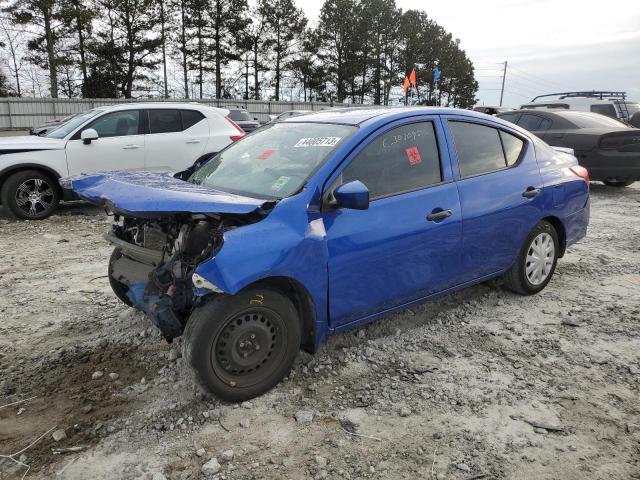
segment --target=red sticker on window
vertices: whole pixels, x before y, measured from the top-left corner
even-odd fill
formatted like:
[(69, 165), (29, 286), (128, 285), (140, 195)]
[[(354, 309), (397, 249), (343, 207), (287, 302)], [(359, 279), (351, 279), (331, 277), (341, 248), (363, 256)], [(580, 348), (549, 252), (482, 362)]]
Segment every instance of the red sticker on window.
[(422, 160), (417, 146), (413, 146), (405, 149), (406, 154), (408, 158), (410, 165), (414, 166), (415, 165), (419, 164)]
[(275, 151), (274, 149), (266, 149), (259, 154), (257, 155), (257, 159), (260, 160), (265, 160), (269, 158)]

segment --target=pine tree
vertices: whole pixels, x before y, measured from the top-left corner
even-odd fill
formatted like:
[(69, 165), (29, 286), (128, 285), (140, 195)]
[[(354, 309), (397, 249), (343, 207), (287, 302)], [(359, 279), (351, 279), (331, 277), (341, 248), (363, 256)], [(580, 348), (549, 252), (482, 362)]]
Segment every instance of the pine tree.
[(307, 24), (307, 20), (302, 10), (295, 7), (293, 0), (271, 0), (262, 2), (262, 8), (264, 8), (267, 28), (267, 34), (271, 41), (274, 64), (275, 93), (274, 97), (277, 102), (280, 98), (280, 91), (282, 72), (290, 67), (289, 63), (292, 52), (295, 45), (300, 45), (301, 41), (301, 37)]

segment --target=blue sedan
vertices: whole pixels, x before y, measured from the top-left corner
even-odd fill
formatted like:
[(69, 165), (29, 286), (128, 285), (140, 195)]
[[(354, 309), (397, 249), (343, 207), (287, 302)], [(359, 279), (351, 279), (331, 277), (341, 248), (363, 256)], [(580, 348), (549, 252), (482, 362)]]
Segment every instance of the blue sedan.
[(188, 171), (177, 174), (130, 172), (97, 173), (65, 180), (81, 198), (106, 208), (115, 222), (106, 237), (115, 247), (109, 263), (109, 279), (116, 295), (127, 304), (144, 311), (169, 342), (182, 335), (183, 354), (203, 387), (221, 398), (236, 401), (252, 398), (274, 387), (289, 370), (300, 348), (314, 352), (329, 334), (362, 325), (391, 312), (500, 276), (508, 289), (527, 296), (545, 289), (566, 249), (585, 235), (589, 219), (589, 176), (570, 151), (553, 149), (536, 137), (511, 123), (471, 111), (422, 107), (331, 110), (290, 119), (264, 127)]

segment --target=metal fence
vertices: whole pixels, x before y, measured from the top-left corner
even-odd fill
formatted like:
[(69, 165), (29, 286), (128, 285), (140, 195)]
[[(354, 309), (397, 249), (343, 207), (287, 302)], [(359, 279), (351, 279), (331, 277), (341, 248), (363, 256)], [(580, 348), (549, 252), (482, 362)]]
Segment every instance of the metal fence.
[[(0, 98), (0, 130), (25, 129), (38, 125), (50, 120), (85, 111), (100, 106), (110, 105), (118, 103), (161, 102), (166, 100), (146, 99), (80, 99), (20, 98), (7, 97), (9, 98)], [(225, 107), (240, 106), (246, 108), (251, 115), (263, 123), (269, 121), (269, 116), (291, 110), (310, 110), (317, 111), (336, 106), (340, 106), (344, 104), (333, 104), (317, 102), (279, 102), (252, 100), (182, 99), (168, 99), (169, 102), (194, 102), (219, 107)]]

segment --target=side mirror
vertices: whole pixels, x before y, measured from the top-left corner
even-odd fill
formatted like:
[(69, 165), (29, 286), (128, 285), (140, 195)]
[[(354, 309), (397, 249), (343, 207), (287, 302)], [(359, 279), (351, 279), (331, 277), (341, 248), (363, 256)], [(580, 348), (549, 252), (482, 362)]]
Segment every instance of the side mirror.
[(86, 129), (81, 132), (81, 139), (83, 143), (87, 145), (91, 143), (94, 140), (96, 140), (100, 137), (95, 129), (88, 128), (90, 129)]
[(363, 183), (358, 180), (354, 180), (343, 184), (339, 186), (332, 192), (335, 199), (335, 206), (339, 208), (343, 208), (361, 210), (365, 210), (369, 208), (369, 190)]

